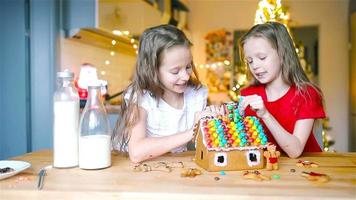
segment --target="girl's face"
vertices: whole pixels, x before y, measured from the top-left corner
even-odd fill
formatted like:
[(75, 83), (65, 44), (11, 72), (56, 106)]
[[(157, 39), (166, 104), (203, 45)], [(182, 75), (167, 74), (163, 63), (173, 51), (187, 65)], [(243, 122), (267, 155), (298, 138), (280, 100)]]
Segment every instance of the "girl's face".
[(171, 95), (182, 94), (186, 90), (189, 79), (192, 72), (192, 68), (191, 64), (192, 62), (192, 58), (191, 53), (189, 48), (184, 46), (174, 46), (167, 50), (162, 53), (161, 58), (161, 63), (159, 67), (159, 79), (163, 86), (164, 91), (164, 95)]
[(251, 37), (245, 41), (245, 43), (243, 46), (246, 63), (247, 63), (251, 72), (258, 82), (263, 84), (267, 84), (282, 79), (281, 61), (277, 52), (271, 45), (268, 40), (262, 37)]

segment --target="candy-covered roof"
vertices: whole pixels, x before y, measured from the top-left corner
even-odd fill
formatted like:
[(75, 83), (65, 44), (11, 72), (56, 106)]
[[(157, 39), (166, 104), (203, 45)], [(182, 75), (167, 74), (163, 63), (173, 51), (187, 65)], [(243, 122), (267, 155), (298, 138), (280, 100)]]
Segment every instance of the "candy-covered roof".
[(245, 116), (239, 113), (238, 104), (236, 103), (228, 103), (224, 105), (226, 116), (211, 117), (207, 117), (200, 120), (200, 130), (202, 134), (203, 143), (207, 148), (209, 150), (225, 151), (236, 150), (242, 150), (251, 149), (264, 148), (267, 143), (267, 138), (264, 132), (263, 127), (258, 118), (253, 116)]

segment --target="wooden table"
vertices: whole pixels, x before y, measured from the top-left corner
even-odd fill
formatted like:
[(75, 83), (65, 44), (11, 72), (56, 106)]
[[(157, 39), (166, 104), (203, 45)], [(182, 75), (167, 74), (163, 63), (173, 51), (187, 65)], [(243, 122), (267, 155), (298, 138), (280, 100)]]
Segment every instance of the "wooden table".
[[(37, 190), (37, 175), (41, 167), (52, 164), (52, 151), (44, 150), (13, 158), (13, 160), (20, 160), (30, 162), (32, 167), (18, 175), (0, 181), (0, 199), (62, 199), (171, 199), (183, 200), (188, 199), (212, 199), (216, 200), (227, 199), (341, 199), (356, 199), (356, 153), (321, 153), (305, 154), (300, 159), (317, 162), (321, 167), (305, 169), (295, 165), (298, 160), (285, 157), (280, 158), (280, 169), (276, 171), (259, 170), (264, 174), (272, 176), (276, 174), (280, 175), (280, 179), (273, 179), (269, 181), (261, 181), (247, 180), (242, 178), (243, 171), (225, 171), (226, 175), (221, 175), (217, 172), (207, 172), (203, 170), (203, 174), (194, 178), (184, 178), (180, 176), (182, 168), (173, 168), (172, 172), (153, 171), (147, 172), (134, 172), (133, 167), (128, 158), (117, 154), (112, 157), (113, 165), (109, 168), (101, 170), (82, 170), (78, 168), (66, 169), (49, 169), (42, 190)], [(194, 152), (187, 152), (182, 154), (168, 155), (160, 157), (152, 161), (145, 162), (149, 165), (154, 166), (160, 161), (173, 162), (182, 161), (186, 167), (197, 167), (192, 160)], [(301, 171), (311, 171), (325, 173), (331, 177), (331, 181), (323, 184), (308, 181), (300, 176)], [(295, 168), (295, 172), (290, 171)]]

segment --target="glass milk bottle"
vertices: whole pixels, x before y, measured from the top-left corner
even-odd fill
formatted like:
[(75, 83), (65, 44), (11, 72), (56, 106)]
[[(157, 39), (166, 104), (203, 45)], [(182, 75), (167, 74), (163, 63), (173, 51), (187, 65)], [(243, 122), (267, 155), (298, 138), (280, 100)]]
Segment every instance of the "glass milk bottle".
[(81, 115), (79, 129), (80, 134), (79, 143), (79, 167), (83, 169), (98, 169), (105, 168), (111, 166), (111, 140), (110, 127), (107, 115), (103, 104), (101, 100), (101, 86), (100, 82), (96, 81), (95, 82), (88, 84), (88, 98), (84, 109)]
[(53, 166), (59, 168), (65, 168), (74, 167), (78, 166), (78, 139), (79, 135), (78, 131), (79, 115), (79, 96), (77, 90), (74, 88), (73, 83), (74, 73), (69, 71), (57, 72), (57, 88), (54, 94), (54, 113), (53, 136)]

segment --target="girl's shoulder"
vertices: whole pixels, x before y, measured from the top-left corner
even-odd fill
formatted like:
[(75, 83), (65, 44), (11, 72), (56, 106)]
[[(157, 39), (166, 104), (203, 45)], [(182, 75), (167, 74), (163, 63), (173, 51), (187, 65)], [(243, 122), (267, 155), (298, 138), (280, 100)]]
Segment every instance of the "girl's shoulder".
[(297, 116), (298, 114), (298, 119), (317, 118), (324, 118), (325, 116), (324, 106), (322, 93), (321, 92), (317, 87), (310, 85), (306, 85), (302, 90), (300, 89), (295, 89), (296, 92), (294, 98), (290, 100), (298, 109)]
[[(148, 91), (147, 90), (143, 90), (142, 93), (137, 91), (135, 92), (132, 91), (132, 88), (128, 88), (125, 93), (124, 96), (124, 100), (125, 98), (126, 103), (136, 103), (141, 106), (145, 105), (147, 106), (151, 105), (155, 105), (156, 104), (156, 100), (152, 94)], [(132, 99), (130, 99), (131, 97), (132, 94)]]
[(147, 110), (148, 108), (152, 108), (157, 107), (157, 99), (153, 96), (151, 92), (147, 90), (144, 90), (142, 94), (139, 99), (139, 105)]
[(195, 88), (197, 87), (192, 86), (188, 86), (187, 90), (185, 92), (185, 96), (189, 98), (195, 98), (200, 97), (207, 98), (208, 94), (208, 90), (207, 87), (202, 85), (202, 86)]
[(295, 85), (293, 88), (295, 89), (296, 94), (303, 97), (304, 98), (311, 100), (322, 100), (322, 93), (318, 87), (310, 85), (305, 85), (303, 89), (298, 90)]
[(306, 88), (307, 92), (312, 95), (315, 95), (320, 96), (321, 94), (321, 93), (320, 89), (310, 85), (307, 85)]

